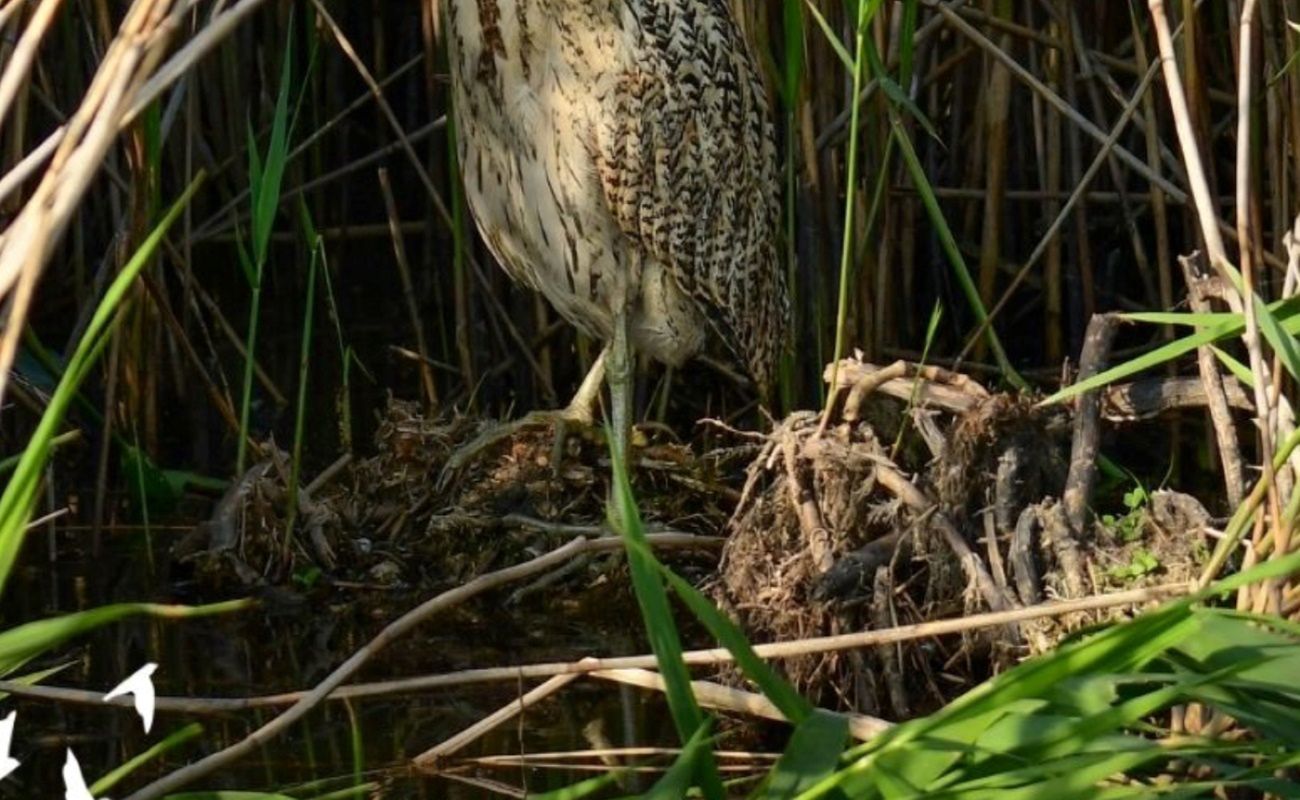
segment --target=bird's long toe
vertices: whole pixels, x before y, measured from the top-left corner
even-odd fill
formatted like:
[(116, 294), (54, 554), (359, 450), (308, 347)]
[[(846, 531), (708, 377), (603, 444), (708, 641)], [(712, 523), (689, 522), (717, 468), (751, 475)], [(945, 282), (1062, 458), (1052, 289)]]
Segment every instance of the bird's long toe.
[(440, 491), (449, 488), (453, 480), (475, 461), (483, 457), (502, 443), (511, 440), (528, 429), (544, 427), (554, 428), (555, 442), (551, 450), (551, 463), (557, 467), (563, 455), (568, 433), (572, 430), (590, 429), (593, 425), (593, 419), (589, 410), (572, 407), (566, 409), (535, 411), (513, 421), (496, 423), (467, 442), (456, 448), (448, 458), (441, 471), (438, 484)]

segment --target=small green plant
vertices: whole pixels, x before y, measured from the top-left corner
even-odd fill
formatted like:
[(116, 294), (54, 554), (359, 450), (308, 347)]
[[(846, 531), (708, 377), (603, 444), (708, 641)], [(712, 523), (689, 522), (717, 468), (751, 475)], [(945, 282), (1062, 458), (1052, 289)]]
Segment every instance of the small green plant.
[(1135, 483), (1134, 487), (1125, 493), (1122, 499), (1125, 510), (1124, 514), (1103, 514), (1099, 518), (1105, 530), (1118, 540), (1125, 543), (1130, 543), (1140, 538), (1143, 532), (1143, 528), (1145, 509), (1150, 499), (1148, 492), (1143, 486)]
[(1123, 565), (1112, 567), (1106, 571), (1109, 578), (1120, 582), (1130, 582), (1154, 573), (1160, 570), (1161, 562), (1155, 554), (1145, 548), (1134, 551), (1129, 562)]
[(320, 581), (323, 576), (323, 572), (317, 566), (312, 566), (298, 569), (293, 572), (292, 577), (293, 582), (305, 590), (311, 589)]

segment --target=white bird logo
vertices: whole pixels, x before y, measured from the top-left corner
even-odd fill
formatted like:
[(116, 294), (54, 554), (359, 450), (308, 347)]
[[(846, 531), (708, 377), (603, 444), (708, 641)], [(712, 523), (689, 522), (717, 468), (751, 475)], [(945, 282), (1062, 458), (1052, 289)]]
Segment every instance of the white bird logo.
[(16, 720), (16, 711), (11, 711), (0, 723), (0, 781), (5, 778), (20, 766), (20, 762), (10, 756), (10, 752)]
[(103, 697), (105, 702), (126, 694), (132, 694), (134, 698), (134, 708), (140, 716), (143, 722), (143, 727), (146, 734), (150, 731), (153, 719), (155, 706), (155, 690), (150, 677), (157, 668), (157, 663), (147, 663)]
[(67, 751), (67, 757), (62, 772), (65, 789), (65, 800), (94, 800), (83, 777), (79, 764), (70, 747)]

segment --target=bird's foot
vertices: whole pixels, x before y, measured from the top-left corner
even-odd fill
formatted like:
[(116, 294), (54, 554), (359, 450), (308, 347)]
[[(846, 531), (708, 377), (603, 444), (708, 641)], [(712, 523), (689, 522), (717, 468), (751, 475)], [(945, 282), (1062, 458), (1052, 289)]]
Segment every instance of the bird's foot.
[(549, 426), (556, 430), (551, 455), (551, 463), (557, 470), (563, 456), (569, 428), (590, 428), (594, 422), (591, 410), (574, 405), (564, 409), (533, 411), (516, 420), (499, 423), (458, 447), (447, 460), (441, 472), (438, 483), (439, 489), (446, 489), (452, 479), (486, 450), (530, 428)]

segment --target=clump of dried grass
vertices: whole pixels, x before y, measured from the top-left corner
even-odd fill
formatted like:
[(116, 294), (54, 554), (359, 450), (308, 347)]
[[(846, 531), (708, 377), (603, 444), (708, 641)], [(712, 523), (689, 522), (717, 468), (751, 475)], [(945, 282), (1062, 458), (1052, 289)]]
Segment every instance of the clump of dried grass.
[[(797, 412), (779, 423), (749, 470), (745, 492), (728, 526), (728, 540), (711, 593), (740, 620), (753, 641), (785, 641), (955, 618), (987, 610), (1008, 610), (1054, 599), (1076, 599), (1120, 586), (1185, 581), (1195, 573), (1195, 539), (1209, 517), (1192, 498), (1165, 492), (1126, 524), (1124, 538), (1098, 523), (1077, 536), (1068, 528), (1058, 499), (1070, 453), (1068, 414), (1038, 407), (1022, 398), (971, 390), (966, 401), (952, 398), (947, 408), (911, 408), (903, 401), (877, 395), (856, 401), (873, 407), (841, 409), (827, 426), (816, 413)], [(996, 629), (955, 639), (920, 640), (905, 646), (814, 654), (783, 660), (779, 667), (798, 688), (825, 703), (899, 719), (942, 704), (959, 692), (1030, 654), (1050, 649), (1063, 635), (1103, 617), (1080, 614), (1057, 620)], [(893, 446), (901, 417), (923, 421), (928, 454)], [(1115, 567), (1129, 564), (1141, 551), (1157, 561), (1160, 568), (1133, 575)]]

